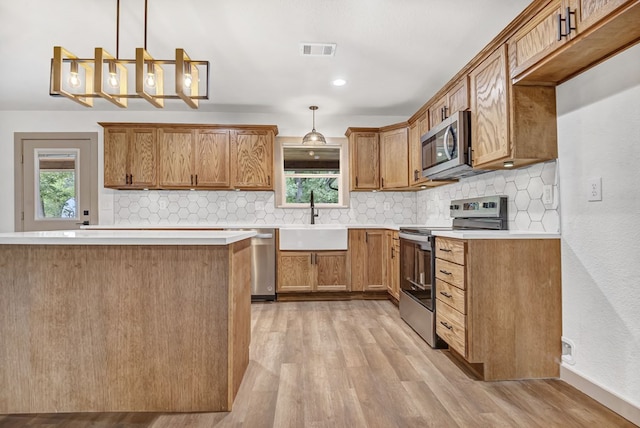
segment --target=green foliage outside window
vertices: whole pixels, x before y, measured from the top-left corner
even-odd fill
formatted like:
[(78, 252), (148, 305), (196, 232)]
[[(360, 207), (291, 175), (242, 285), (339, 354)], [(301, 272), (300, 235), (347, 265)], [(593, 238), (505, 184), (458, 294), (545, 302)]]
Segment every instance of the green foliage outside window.
[(314, 191), (314, 203), (338, 203), (339, 199), (338, 184), (339, 180), (335, 177), (296, 177), (286, 176), (286, 203), (310, 203), (310, 192)]
[(75, 197), (75, 173), (71, 171), (62, 172), (58, 171), (40, 171), (40, 200), (42, 211), (44, 218), (75, 217), (75, 200), (72, 207), (66, 202)]

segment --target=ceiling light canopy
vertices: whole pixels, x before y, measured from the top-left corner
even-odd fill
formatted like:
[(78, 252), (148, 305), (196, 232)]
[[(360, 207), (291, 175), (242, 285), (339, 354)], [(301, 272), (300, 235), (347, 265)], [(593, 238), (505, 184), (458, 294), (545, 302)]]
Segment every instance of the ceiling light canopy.
[(302, 144), (315, 145), (326, 144), (326, 140), (324, 136), (320, 133), (316, 131), (315, 126), (315, 112), (319, 108), (316, 106), (310, 106), (309, 108), (312, 112), (313, 118), (312, 131), (308, 133), (303, 137)]
[(337, 87), (343, 86), (347, 83), (345, 79), (339, 78), (334, 80), (333, 79), (332, 84), (335, 86), (339, 86)]
[[(93, 98), (99, 97), (105, 99), (122, 108), (126, 108), (128, 98), (143, 98), (158, 108), (164, 108), (164, 99), (181, 99), (193, 109), (198, 109), (200, 99), (209, 99), (209, 61), (191, 60), (184, 49), (178, 48), (174, 59), (162, 60), (154, 59), (147, 51), (147, 18), (148, 0), (145, 0), (144, 29), (144, 48), (136, 48), (135, 59), (119, 59), (119, 34), (120, 0), (117, 0), (116, 39), (116, 56), (112, 55), (102, 48), (95, 48), (94, 58), (80, 58), (60, 46), (55, 46), (52, 61), (50, 88), (50, 96), (64, 96), (84, 106), (93, 107)], [(164, 82), (165, 76), (175, 78), (175, 93), (166, 95)], [(135, 76), (135, 92), (129, 92), (128, 78), (130, 74)]]

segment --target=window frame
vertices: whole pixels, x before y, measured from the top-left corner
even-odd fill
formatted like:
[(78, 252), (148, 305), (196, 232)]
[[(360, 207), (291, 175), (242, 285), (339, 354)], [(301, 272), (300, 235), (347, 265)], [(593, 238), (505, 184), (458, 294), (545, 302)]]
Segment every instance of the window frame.
[[(274, 191), (275, 189), (275, 205), (279, 208), (308, 209), (309, 203), (286, 203), (286, 181), (284, 169), (284, 147), (297, 147), (310, 148), (314, 146), (300, 144), (303, 137), (276, 137), (275, 146), (275, 157), (276, 177)], [(348, 208), (350, 200), (349, 183), (349, 166), (347, 138), (326, 138), (327, 144), (321, 147), (335, 147), (340, 149), (340, 158), (339, 187), (338, 203), (319, 203), (315, 204), (315, 208)]]

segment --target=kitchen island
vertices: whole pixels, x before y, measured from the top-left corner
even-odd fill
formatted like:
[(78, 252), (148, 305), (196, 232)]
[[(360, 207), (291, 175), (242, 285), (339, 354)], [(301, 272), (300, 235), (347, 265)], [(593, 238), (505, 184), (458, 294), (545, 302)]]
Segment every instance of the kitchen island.
[(213, 231), (82, 231), (7, 233), (0, 236), (0, 413), (103, 412), (137, 411), (163, 412), (230, 411), (248, 363), (250, 336), (250, 239), (254, 232)]

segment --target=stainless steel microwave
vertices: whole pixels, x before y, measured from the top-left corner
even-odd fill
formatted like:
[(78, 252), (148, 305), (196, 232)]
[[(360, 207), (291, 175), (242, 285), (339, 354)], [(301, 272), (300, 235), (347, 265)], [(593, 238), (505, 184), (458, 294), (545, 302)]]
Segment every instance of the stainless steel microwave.
[(470, 111), (460, 111), (447, 118), (421, 137), (422, 153), (422, 175), (433, 180), (444, 180), (454, 178), (461, 178), (484, 172), (480, 170), (473, 170), (471, 166)]

